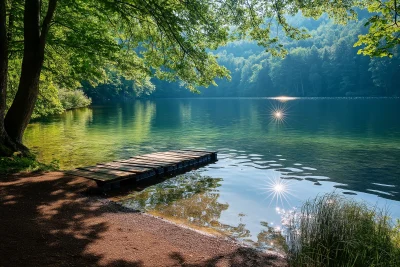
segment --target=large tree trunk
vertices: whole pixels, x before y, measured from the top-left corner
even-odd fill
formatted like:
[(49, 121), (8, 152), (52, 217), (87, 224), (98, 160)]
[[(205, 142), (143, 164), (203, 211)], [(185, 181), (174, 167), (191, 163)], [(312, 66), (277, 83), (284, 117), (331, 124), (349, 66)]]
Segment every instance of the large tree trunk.
[(15, 147), (12, 146), (4, 126), (4, 118), (6, 107), (7, 78), (8, 64), (8, 44), (6, 20), (6, 5), (5, 0), (0, 0), (0, 156), (7, 156), (11, 155)]
[(44, 58), (44, 51), (46, 38), (55, 9), (57, 0), (50, 0), (47, 13), (44, 19), (41, 28), (40, 23), (40, 0), (26, 0), (24, 14), (24, 50), (19, 87), (13, 102), (5, 118), (5, 129), (11, 139), (18, 144), (21, 149), (25, 148), (22, 144), (22, 138), (25, 130), (30, 120), (39, 92), (39, 80)]

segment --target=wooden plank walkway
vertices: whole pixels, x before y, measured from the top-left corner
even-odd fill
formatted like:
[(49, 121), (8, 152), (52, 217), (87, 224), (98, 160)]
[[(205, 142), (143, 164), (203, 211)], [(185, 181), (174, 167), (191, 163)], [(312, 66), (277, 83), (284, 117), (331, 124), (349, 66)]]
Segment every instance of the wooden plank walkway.
[(65, 172), (66, 174), (88, 178), (96, 181), (99, 186), (107, 188), (119, 187), (121, 181), (131, 180), (132, 181), (138, 181), (155, 177), (160, 177), (178, 172), (183, 172), (197, 166), (204, 165), (217, 160), (217, 152), (213, 151), (197, 150), (190, 150), (185, 149), (181, 150), (174, 150), (163, 152), (157, 152), (149, 154), (132, 157), (128, 159), (120, 160), (107, 163), (100, 163), (94, 166), (84, 167)]

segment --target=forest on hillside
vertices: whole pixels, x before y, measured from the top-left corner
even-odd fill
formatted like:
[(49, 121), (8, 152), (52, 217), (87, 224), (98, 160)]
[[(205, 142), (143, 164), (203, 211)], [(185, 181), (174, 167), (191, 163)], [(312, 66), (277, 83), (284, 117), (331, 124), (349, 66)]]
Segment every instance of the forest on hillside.
[(199, 88), (200, 94), (193, 93), (176, 82), (171, 83), (155, 79), (151, 80), (155, 86), (136, 91), (133, 82), (114, 75), (111, 82), (93, 87), (88, 84), (84, 85), (83, 90), (95, 103), (109, 101), (116, 101), (127, 100), (138, 97), (153, 97), (157, 98), (176, 97), (259, 97), (283, 95), (306, 97), (370, 96), (400, 96), (400, 79), (396, 78), (400, 70), (400, 58), (399, 51), (395, 49), (392, 57), (372, 58), (358, 54), (359, 47), (353, 47), (359, 35), (367, 32), (365, 16), (360, 12), (358, 21), (351, 21), (346, 25), (337, 25), (325, 15), (317, 20), (305, 18), (299, 14), (288, 19), (293, 25), (308, 29), (311, 37), (304, 40), (293, 40), (286, 37), (284, 44), (289, 53), (284, 58), (273, 56), (262, 47), (251, 41), (243, 40), (229, 43), (213, 52), (218, 56), (218, 62), (230, 71), (231, 79), (217, 79), (217, 86)]
[[(232, 42), (214, 52), (218, 55), (218, 62), (229, 69), (231, 73), (231, 80), (218, 80), (218, 86), (211, 86), (207, 88), (200, 88), (200, 96), (207, 97), (255, 97), (284, 95), (304, 97), (368, 96), (400, 96), (400, 80), (397, 76), (400, 72), (400, 56), (397, 49), (392, 57), (372, 58), (357, 54), (358, 48), (353, 46), (358, 36), (366, 33), (365, 19), (350, 22), (345, 26), (335, 24), (326, 17), (317, 20), (307, 19), (299, 15), (291, 19), (293, 24), (307, 28), (313, 37), (303, 40), (287, 40), (285, 45), (289, 52), (285, 58), (275, 57), (253, 42), (245, 41)], [(188, 97), (194, 95), (175, 83), (156, 81), (156, 90), (150, 95), (156, 97)]]

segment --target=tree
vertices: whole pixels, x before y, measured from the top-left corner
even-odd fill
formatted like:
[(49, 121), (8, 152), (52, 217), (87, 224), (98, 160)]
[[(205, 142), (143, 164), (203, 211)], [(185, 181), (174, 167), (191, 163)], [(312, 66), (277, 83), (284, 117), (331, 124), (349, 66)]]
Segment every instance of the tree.
[(398, 49), (395, 49), (392, 51), (393, 55), (390, 59), (374, 58), (369, 62), (370, 69), (369, 69), (372, 75), (373, 82), (375, 86), (379, 88), (383, 91), (385, 96), (396, 96), (400, 95), (400, 82), (398, 78), (398, 71), (400, 64), (400, 59)]
[[(177, 1), (130, 1), (114, 0), (71, 1), (51, 0), (47, 1), (33, 0), (2, 0), (0, 8), (1, 32), (0, 56), (1, 64), (1, 101), (0, 108), (1, 154), (9, 154), (15, 150), (29, 151), (22, 144), (22, 136), (31, 116), (38, 96), (41, 76), (50, 76), (53, 82), (61, 84), (83, 79), (95, 82), (104, 78), (105, 69), (121, 73), (135, 82), (135, 86), (148, 86), (151, 75), (168, 80), (182, 80), (189, 89), (195, 90), (195, 87), (212, 83), (214, 78), (227, 76), (228, 72), (217, 64), (215, 57), (207, 52), (206, 48), (215, 48), (227, 40), (227, 26), (223, 25), (222, 18), (213, 11), (214, 4), (193, 1), (189, 3)], [(18, 90), (6, 115), (7, 74), (14, 71), (19, 72)], [(9, 59), (16, 62), (21, 59), (21, 69), (9, 69)]]
[[(197, 87), (215, 84), (214, 78), (229, 77), (226, 68), (219, 66), (215, 57), (206, 49), (214, 49), (231, 39), (250, 38), (258, 42), (274, 55), (283, 55), (287, 53), (281, 42), (286, 36), (293, 39), (308, 37), (307, 31), (292, 26), (286, 19), (286, 14), (294, 15), (301, 11), (305, 16), (317, 18), (325, 12), (339, 23), (356, 16), (352, 7), (359, 2), (354, 0), (334, 1), (280, 1), (234, 0), (210, 1), (194, 0), (188, 1), (168, 0), (0, 0), (0, 96), (0, 155), (9, 154), (15, 150), (29, 151), (22, 144), (22, 136), (32, 114), (40, 89), (41, 80), (46, 80), (57, 85), (73, 84), (85, 80), (94, 83), (107, 79), (105, 70), (120, 74), (134, 81), (135, 86), (142, 87), (149, 86), (151, 76), (170, 81), (180, 80), (184, 86), (195, 92)], [(6, 115), (5, 99), (7, 91), (8, 77), (10, 73), (19, 78), (18, 88)], [(11, 70), (9, 62), (22, 62), (18, 67)]]

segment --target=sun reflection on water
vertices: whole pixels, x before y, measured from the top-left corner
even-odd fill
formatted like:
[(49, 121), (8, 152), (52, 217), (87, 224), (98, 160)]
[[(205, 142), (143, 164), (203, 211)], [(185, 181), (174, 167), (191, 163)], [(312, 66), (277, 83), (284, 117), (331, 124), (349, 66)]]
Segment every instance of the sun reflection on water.
[(286, 113), (284, 109), (282, 108), (276, 107), (271, 110), (271, 121), (277, 123), (284, 123), (286, 117)]
[(276, 119), (281, 119), (283, 116), (284, 115), (282, 111), (278, 110), (279, 111), (275, 111), (274, 114), (273, 114)]
[(290, 187), (290, 182), (291, 181), (280, 178), (279, 174), (276, 174), (272, 177), (270, 177), (266, 184), (262, 188), (264, 192), (264, 194), (267, 194), (267, 199), (270, 199), (269, 206), (270, 206), (273, 202), (278, 210), (280, 205), (283, 209), (286, 203), (290, 207), (289, 196), (294, 196)]
[(277, 100), (283, 103), (291, 100), (296, 100), (297, 98), (295, 97), (283, 96), (280, 96), (276, 97), (272, 97), (271, 99)]

